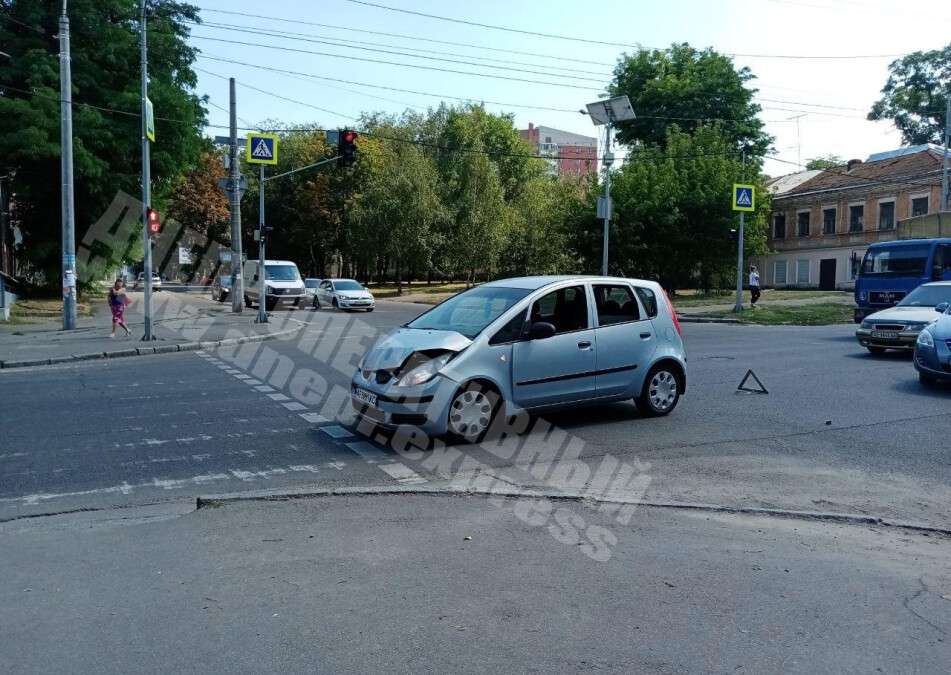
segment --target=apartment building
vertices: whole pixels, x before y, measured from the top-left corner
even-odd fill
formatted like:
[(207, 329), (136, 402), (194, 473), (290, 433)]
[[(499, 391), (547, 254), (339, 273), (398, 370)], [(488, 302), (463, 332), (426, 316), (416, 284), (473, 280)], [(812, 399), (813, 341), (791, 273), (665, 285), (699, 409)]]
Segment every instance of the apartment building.
[(549, 170), (552, 175), (569, 176), (580, 176), (597, 172), (598, 142), (597, 137), (590, 137), (545, 126), (535, 126), (530, 122), (527, 129), (519, 131), (520, 135), (530, 143), (535, 152), (548, 158)]
[(943, 149), (934, 145), (919, 145), (871, 155), (865, 161), (853, 160), (840, 167), (790, 175), (773, 181), (769, 246), (771, 254), (754, 259), (765, 285), (772, 287), (818, 288), (828, 290), (853, 288), (858, 267), (869, 244), (896, 239), (898, 221), (931, 213), (939, 210)]

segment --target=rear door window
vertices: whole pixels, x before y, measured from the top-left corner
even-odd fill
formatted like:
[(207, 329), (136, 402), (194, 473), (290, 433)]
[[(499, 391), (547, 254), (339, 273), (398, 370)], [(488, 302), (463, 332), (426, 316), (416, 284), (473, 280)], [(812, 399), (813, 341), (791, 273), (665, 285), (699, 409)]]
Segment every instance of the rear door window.
[(658, 304), (656, 295), (652, 289), (636, 286), (635, 287), (635, 292), (640, 299), (649, 318), (655, 318), (658, 313)]
[(598, 318), (598, 325), (603, 326), (640, 320), (640, 310), (636, 299), (630, 287), (624, 284), (597, 284), (593, 286)]

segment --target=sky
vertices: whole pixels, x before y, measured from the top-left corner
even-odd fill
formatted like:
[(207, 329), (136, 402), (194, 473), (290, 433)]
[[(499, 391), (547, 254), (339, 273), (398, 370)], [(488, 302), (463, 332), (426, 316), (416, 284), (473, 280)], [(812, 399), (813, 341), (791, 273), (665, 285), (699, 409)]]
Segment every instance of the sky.
[[(891, 123), (864, 120), (886, 80), (888, 64), (898, 56), (913, 51), (941, 48), (951, 42), (951, 3), (934, 0), (671, 0), (605, 0), (595, 3), (561, 0), (366, 0), (378, 5), (562, 37), (543, 37), (396, 12), (350, 0), (191, 0), (202, 9), (203, 26), (194, 27), (190, 43), (200, 49), (198, 93), (209, 96), (209, 123), (227, 127), (228, 77), (236, 77), (239, 126), (256, 127), (266, 119), (288, 124), (315, 123), (326, 128), (349, 127), (362, 112), (398, 113), (410, 107), (422, 111), (441, 102), (485, 101), (489, 111), (512, 113), (519, 129), (532, 123), (593, 136), (597, 134), (589, 118), (576, 111), (601, 97), (619, 55), (639, 47), (665, 47), (680, 41), (734, 55), (736, 66), (751, 68), (767, 131), (775, 137), (776, 159), (766, 160), (765, 171), (771, 175), (788, 174), (812, 157), (833, 154), (849, 160), (901, 146), (901, 136)], [(362, 50), (324, 43), (343, 40)], [(407, 52), (430, 59), (373, 51)], [(242, 32), (234, 27), (272, 33), (267, 35)], [(227, 129), (215, 126), (208, 133), (225, 134)], [(213, 10), (253, 14), (259, 17), (221, 13)], [(236, 42), (272, 45), (277, 49)], [(480, 76), (444, 70), (477, 72)], [(292, 71), (293, 75), (260, 67)]]

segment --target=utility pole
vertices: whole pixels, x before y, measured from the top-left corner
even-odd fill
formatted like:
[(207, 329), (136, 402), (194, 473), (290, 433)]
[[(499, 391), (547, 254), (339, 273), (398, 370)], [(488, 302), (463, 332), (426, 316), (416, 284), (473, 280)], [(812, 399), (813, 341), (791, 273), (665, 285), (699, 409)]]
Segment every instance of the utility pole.
[(258, 295), (258, 313), (255, 323), (268, 323), (268, 318), (266, 308), (266, 303), (265, 282), (266, 276), (265, 259), (265, 238), (264, 189), (265, 178), (264, 171), (264, 164), (261, 163), (259, 177), (259, 226), (258, 230), (259, 240)]
[(611, 152), (611, 146), (612, 124), (609, 122), (606, 126), (605, 152), (603, 161), (605, 168), (604, 193), (604, 210), (602, 262), (602, 276), (608, 276), (609, 242), (610, 223), (612, 214), (612, 208), (610, 192), (611, 182), (611, 167), (613, 163), (613, 156)]
[[(242, 271), (243, 262), (242, 253), (241, 221), (240, 206), (240, 179), (238, 163), (236, 98), (236, 84), (234, 78), (229, 78), (230, 100), (230, 128), (229, 171), (230, 184), (232, 188), (229, 194), (230, 201), (232, 250), (232, 284), (231, 288), (232, 302), (232, 312), (242, 314), (244, 302)], [(263, 277), (263, 269), (258, 274)]]
[[(737, 277), (736, 298), (734, 312), (739, 313), (743, 311), (742, 297), (744, 269), (744, 235), (745, 215), (745, 211), (740, 211), (740, 217), (738, 233), (738, 250)], [(742, 176), (741, 180), (745, 181), (746, 151), (744, 147), (742, 154)]]
[(61, 146), (61, 210), (63, 317), (63, 330), (71, 330), (76, 328), (76, 265), (75, 240), (72, 123), (71, 75), (69, 24), (67, 12), (67, 0), (63, 0), (62, 11), (59, 22), (60, 62)]
[(148, 212), (151, 205), (150, 182), (150, 141), (148, 137), (148, 123), (147, 119), (148, 95), (147, 32), (146, 0), (140, 0), (141, 97), (141, 135), (142, 157), (142, 200), (143, 204), (142, 217), (144, 256), (143, 260), (144, 272), (144, 328), (143, 341), (151, 341), (155, 339), (152, 333), (152, 277), (153, 271), (151, 234), (149, 228)]
[(949, 211), (949, 179), (949, 145), (951, 145), (951, 92), (947, 98), (946, 119), (944, 143), (943, 169), (942, 182), (941, 211)]

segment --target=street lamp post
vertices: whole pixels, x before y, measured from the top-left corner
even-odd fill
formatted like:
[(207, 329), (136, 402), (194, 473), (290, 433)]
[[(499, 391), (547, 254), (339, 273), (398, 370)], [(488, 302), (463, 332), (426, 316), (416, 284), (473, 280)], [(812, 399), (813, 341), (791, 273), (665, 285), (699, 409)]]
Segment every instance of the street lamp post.
[(62, 11), (59, 22), (61, 131), (61, 233), (62, 248), (63, 330), (71, 330), (76, 328), (76, 265), (75, 242), (74, 200), (72, 125), (71, 77), (69, 29), (69, 21), (67, 13), (67, 0), (63, 0)]
[(611, 136), (617, 122), (628, 121), (636, 118), (628, 96), (624, 95), (587, 104), (587, 111), (580, 111), (589, 115), (595, 125), (606, 125), (606, 132), (605, 151), (603, 159), (603, 164), (605, 168), (604, 189), (604, 196), (599, 200), (598, 214), (603, 220), (602, 274), (607, 276), (608, 272), (610, 223), (613, 213), (610, 191), (611, 183), (611, 168), (614, 158), (611, 149)]

